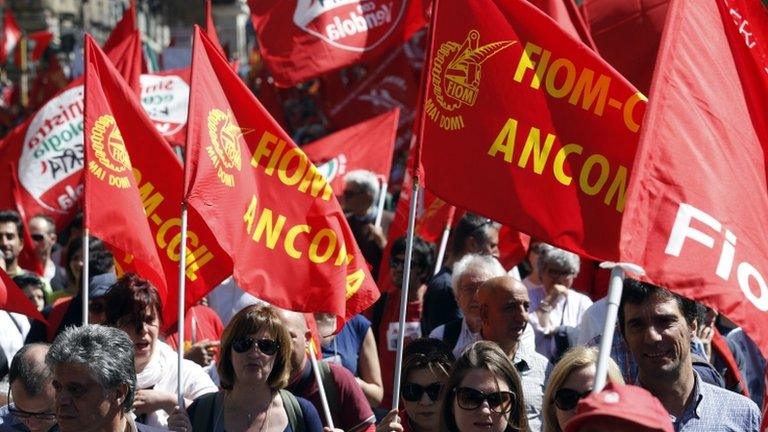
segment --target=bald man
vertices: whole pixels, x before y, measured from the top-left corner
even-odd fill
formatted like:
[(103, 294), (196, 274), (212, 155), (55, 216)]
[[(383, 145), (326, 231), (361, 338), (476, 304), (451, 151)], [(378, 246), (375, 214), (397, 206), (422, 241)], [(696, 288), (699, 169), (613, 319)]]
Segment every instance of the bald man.
[(497, 343), (507, 355), (521, 375), (523, 391), (530, 431), (541, 431), (541, 412), (544, 386), (551, 367), (547, 358), (538, 353), (527, 344), (519, 343), (528, 325), (528, 315), (529, 301), (527, 289), (520, 281), (507, 275), (486, 280), (478, 288), (476, 296), (479, 305), (482, 324), (481, 333), (483, 339)]
[[(319, 362), (321, 374), (331, 409), (331, 413), (335, 427), (348, 432), (357, 432), (365, 430), (374, 425), (375, 417), (366, 398), (353, 375), (341, 365)], [(313, 403), (319, 413), (323, 412), (318, 386), (312, 372), (311, 363), (307, 356), (308, 344), (312, 337), (305, 318), (304, 314), (283, 310), (278, 310), (280, 318), (292, 338), (292, 348), (291, 363), (292, 375), (287, 390), (297, 396), (303, 397)]]
[(0, 408), (0, 431), (11, 430), (16, 431), (45, 432), (50, 430), (56, 423), (54, 412), (54, 389), (52, 385), (52, 372), (45, 362), (45, 357), (49, 349), (48, 344), (29, 344), (20, 349), (12, 359), (9, 375), (10, 394), (11, 396), (10, 405)]

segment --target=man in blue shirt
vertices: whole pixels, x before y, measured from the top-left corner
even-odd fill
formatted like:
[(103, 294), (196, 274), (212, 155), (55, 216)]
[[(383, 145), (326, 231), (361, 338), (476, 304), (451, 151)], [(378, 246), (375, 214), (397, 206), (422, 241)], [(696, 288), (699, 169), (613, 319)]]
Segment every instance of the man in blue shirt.
[(760, 412), (755, 403), (743, 396), (704, 382), (693, 369), (690, 345), (695, 329), (696, 307), (694, 302), (672, 293), (665, 289), (631, 279), (626, 279), (619, 309), (619, 325), (628, 347), (638, 366), (638, 385), (644, 387), (660, 400), (669, 413), (676, 431), (729, 431), (759, 432)]

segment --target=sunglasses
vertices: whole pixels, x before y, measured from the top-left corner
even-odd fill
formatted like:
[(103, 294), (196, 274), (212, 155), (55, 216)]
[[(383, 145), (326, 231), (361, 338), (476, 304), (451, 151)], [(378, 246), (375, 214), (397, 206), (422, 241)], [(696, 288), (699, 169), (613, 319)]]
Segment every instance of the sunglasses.
[(38, 242), (43, 241), (45, 237), (44, 236), (43, 234), (36, 233), (34, 234), (30, 234), (31, 239), (36, 242)]
[(232, 343), (232, 347), (235, 352), (242, 354), (247, 352), (252, 349), (255, 344), (258, 347), (259, 351), (268, 356), (275, 355), (280, 347), (279, 343), (277, 341), (270, 339), (262, 339), (256, 340), (250, 337), (244, 337), (236, 340)]
[(508, 391), (502, 391), (490, 393), (486, 393), (469, 387), (459, 387), (454, 390), (456, 397), (456, 401), (459, 407), (465, 410), (473, 410), (477, 409), (486, 401), (492, 411), (499, 413), (505, 413), (510, 411), (515, 400), (515, 394)]
[(592, 388), (582, 393), (576, 391), (568, 388), (561, 388), (556, 391), (554, 395), (554, 403), (560, 410), (567, 411), (574, 409), (578, 405), (579, 400), (589, 395), (592, 391)]
[(433, 383), (426, 386), (422, 386), (414, 383), (406, 383), (401, 390), (401, 395), (404, 400), (411, 402), (415, 402), (420, 401), (424, 393), (426, 393), (429, 399), (434, 402), (438, 400), (439, 394), (442, 388), (442, 383)]
[[(33, 419), (41, 421), (52, 421), (56, 419), (55, 413), (49, 412), (31, 412), (19, 409), (14, 406), (8, 405), (8, 412), (20, 421), (27, 421)], [(9, 387), (7, 398), (10, 404), (11, 398), (11, 392)]]

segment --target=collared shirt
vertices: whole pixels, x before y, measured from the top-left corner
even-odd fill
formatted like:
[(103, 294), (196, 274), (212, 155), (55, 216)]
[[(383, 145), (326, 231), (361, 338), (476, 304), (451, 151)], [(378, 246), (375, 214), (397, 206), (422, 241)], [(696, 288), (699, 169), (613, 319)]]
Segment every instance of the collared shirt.
[(695, 380), (691, 401), (685, 408), (681, 416), (677, 418), (670, 416), (676, 432), (759, 432), (761, 417), (760, 411), (753, 401), (739, 394), (715, 386), (702, 381), (698, 374), (694, 372)]
[(530, 432), (539, 432), (542, 428), (542, 420), (541, 416), (544, 388), (548, 376), (551, 371), (551, 364), (547, 358), (526, 346), (525, 344), (521, 344), (514, 356), (513, 363), (521, 376), (521, 382)]

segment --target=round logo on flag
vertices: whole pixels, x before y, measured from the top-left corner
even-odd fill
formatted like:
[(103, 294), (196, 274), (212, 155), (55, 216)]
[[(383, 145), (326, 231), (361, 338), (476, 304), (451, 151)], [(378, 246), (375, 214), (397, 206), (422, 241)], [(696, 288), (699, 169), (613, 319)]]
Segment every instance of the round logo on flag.
[(298, 0), (293, 18), (294, 24), (303, 30), (323, 40), (327, 43), (337, 48), (349, 51), (362, 53), (375, 49), (391, 35), (401, 22), (409, 0)]
[(88, 165), (88, 172), (100, 180), (106, 182), (111, 186), (123, 189), (131, 186), (132, 168), (126, 147), (119, 129), (113, 116), (109, 115), (101, 115), (94, 123), (90, 130), (90, 145), (93, 156)]
[(224, 111), (217, 109), (212, 109), (208, 115), (208, 128), (211, 144), (206, 147), (206, 151), (217, 173), (219, 180), (225, 185), (231, 187), (235, 187), (235, 182), (234, 173), (241, 170), (242, 166), (241, 137), (252, 130), (239, 128), (232, 114), (231, 110)]
[(344, 175), (346, 172), (347, 157), (343, 154), (341, 154), (336, 157), (325, 162), (317, 166), (318, 171), (323, 175), (328, 183), (331, 183), (337, 176)]

